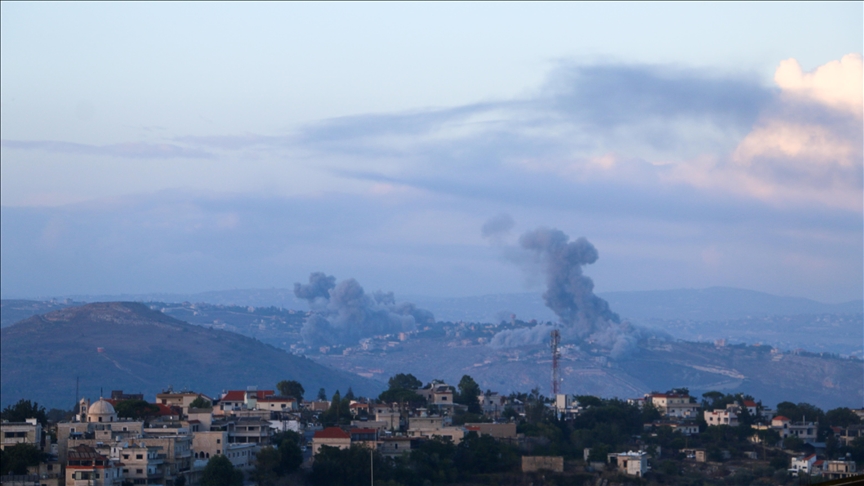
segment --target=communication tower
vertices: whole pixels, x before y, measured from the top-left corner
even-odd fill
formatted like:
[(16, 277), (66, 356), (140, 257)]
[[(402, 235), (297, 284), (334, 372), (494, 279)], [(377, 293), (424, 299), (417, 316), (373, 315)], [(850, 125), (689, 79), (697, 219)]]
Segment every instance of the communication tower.
[(556, 329), (551, 332), (552, 367), (552, 391), (553, 397), (559, 393), (559, 361), (560, 355), (559, 351), (560, 337), (560, 332)]

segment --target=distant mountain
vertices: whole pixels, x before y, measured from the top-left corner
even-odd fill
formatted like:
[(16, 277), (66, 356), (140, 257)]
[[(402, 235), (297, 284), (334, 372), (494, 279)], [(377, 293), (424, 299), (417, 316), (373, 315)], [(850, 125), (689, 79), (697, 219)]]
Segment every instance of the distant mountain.
[[(750, 290), (725, 287), (713, 287), (703, 289), (682, 289), (647, 291), (618, 291), (598, 294), (610, 303), (611, 308), (621, 316), (630, 320), (653, 319), (683, 319), (701, 321), (710, 321), (772, 315), (831, 314), (864, 314), (864, 299), (836, 304), (829, 304), (798, 297), (786, 297)], [(415, 295), (400, 295), (400, 300), (406, 300), (433, 312), (439, 321), (497, 322), (515, 313), (519, 319), (555, 320), (554, 314), (544, 305), (541, 291), (521, 293), (497, 294), (464, 297), (444, 298)], [(70, 295), (61, 297), (75, 301), (198, 302), (213, 304), (247, 306), (273, 306), (289, 309), (308, 310), (307, 303), (295, 297), (292, 290), (281, 288), (265, 289), (240, 289), (187, 294), (164, 293), (107, 295)]]
[(682, 319), (706, 321), (773, 315), (828, 314), (861, 314), (864, 310), (864, 300), (858, 300), (836, 304), (829, 304), (798, 297), (784, 297), (756, 291), (724, 287), (713, 287), (704, 289), (686, 289), (651, 291), (611, 292), (601, 294), (615, 311), (625, 318), (636, 319), (658, 318), (663, 319)]
[(358, 395), (376, 395), (385, 388), (383, 383), (327, 367), (235, 333), (187, 324), (139, 303), (92, 303), (59, 310), (43, 315), (31, 317), (0, 331), (0, 403), (4, 406), (21, 398), (31, 399), (49, 407), (71, 408), (75, 400), (76, 378), (80, 379), (79, 395), (94, 397), (118, 389), (152, 396), (171, 385), (176, 390), (185, 388), (216, 396), (224, 389), (243, 389), (250, 385), (272, 389), (279, 380), (297, 380), (303, 384), (308, 395), (314, 396), (322, 386), (330, 395), (338, 389), (344, 393), (350, 385)]

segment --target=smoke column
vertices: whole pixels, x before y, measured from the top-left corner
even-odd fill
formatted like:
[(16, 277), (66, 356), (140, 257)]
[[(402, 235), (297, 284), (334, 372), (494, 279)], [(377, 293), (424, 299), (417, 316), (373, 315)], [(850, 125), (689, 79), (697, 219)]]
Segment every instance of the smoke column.
[(418, 324), (434, 323), (434, 317), (431, 312), (418, 308), (410, 303), (397, 304), (393, 292), (374, 292), (371, 296), (366, 294), (362, 286), (354, 279), (349, 279), (336, 283), (336, 278), (320, 272), (311, 273), (308, 284), (295, 283), (294, 292), (297, 297), (308, 301), (312, 311), (305, 321), (300, 333), (307, 345), (316, 346), (342, 344), (351, 346), (366, 337), (414, 330)]
[(523, 234), (518, 241), (521, 249), (530, 253), (540, 268), (545, 278), (546, 290), (543, 295), (544, 302), (560, 319), (558, 326), (539, 325), (529, 328), (499, 332), (493, 337), (489, 345), (496, 347), (509, 347), (544, 343), (553, 327), (559, 327), (563, 340), (571, 342), (590, 342), (610, 351), (611, 357), (622, 357), (629, 353), (638, 342), (641, 333), (627, 322), (622, 323), (618, 315), (611, 311), (607, 302), (593, 293), (594, 282), (583, 274), (583, 266), (596, 262), (599, 256), (595, 247), (584, 236), (572, 241), (565, 233), (557, 229), (541, 228)]

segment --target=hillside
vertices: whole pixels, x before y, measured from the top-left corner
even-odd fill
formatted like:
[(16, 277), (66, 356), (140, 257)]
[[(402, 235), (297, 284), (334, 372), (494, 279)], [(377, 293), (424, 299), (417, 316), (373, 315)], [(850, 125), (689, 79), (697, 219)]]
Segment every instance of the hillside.
[[(648, 392), (687, 386), (697, 397), (707, 391), (716, 390), (731, 393), (741, 392), (751, 394), (771, 408), (781, 401), (806, 402), (827, 409), (843, 406), (859, 408), (864, 400), (861, 378), (864, 365), (862, 361), (805, 354), (781, 353), (767, 346), (717, 346), (706, 343), (654, 340), (643, 342), (633, 354), (622, 360), (611, 360), (601, 355), (572, 346), (564, 346), (560, 363), (561, 391), (566, 393), (625, 398), (638, 397)], [(389, 352), (354, 352), (315, 356), (316, 361), (348, 371), (380, 379), (398, 372), (412, 373), (425, 382), (438, 379), (457, 384), (464, 374), (472, 376), (482, 388), (506, 393), (539, 388), (541, 393), (550, 394), (551, 356), (548, 344), (496, 350), (473, 339), (412, 339)]]
[(239, 389), (251, 385), (272, 389), (278, 381), (285, 379), (299, 380), (312, 397), (323, 387), (330, 393), (352, 387), (356, 394), (377, 395), (385, 386), (381, 383), (327, 367), (235, 333), (187, 324), (141, 304), (116, 302), (91, 304), (63, 309), (27, 319), (0, 331), (0, 402), (4, 406), (21, 398), (33, 399), (48, 407), (71, 408), (75, 397), (76, 377), (80, 379), (80, 395), (94, 397), (114, 389), (144, 393), (150, 397), (171, 385), (176, 390), (184, 388), (215, 395), (226, 389)]

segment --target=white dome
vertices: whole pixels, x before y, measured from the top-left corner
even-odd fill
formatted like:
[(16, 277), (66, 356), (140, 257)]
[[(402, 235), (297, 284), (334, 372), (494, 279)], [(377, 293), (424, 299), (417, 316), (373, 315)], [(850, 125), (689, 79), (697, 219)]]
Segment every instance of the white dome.
[(114, 407), (108, 402), (100, 398), (100, 400), (96, 401), (90, 406), (88, 411), (88, 415), (112, 416), (116, 413)]

